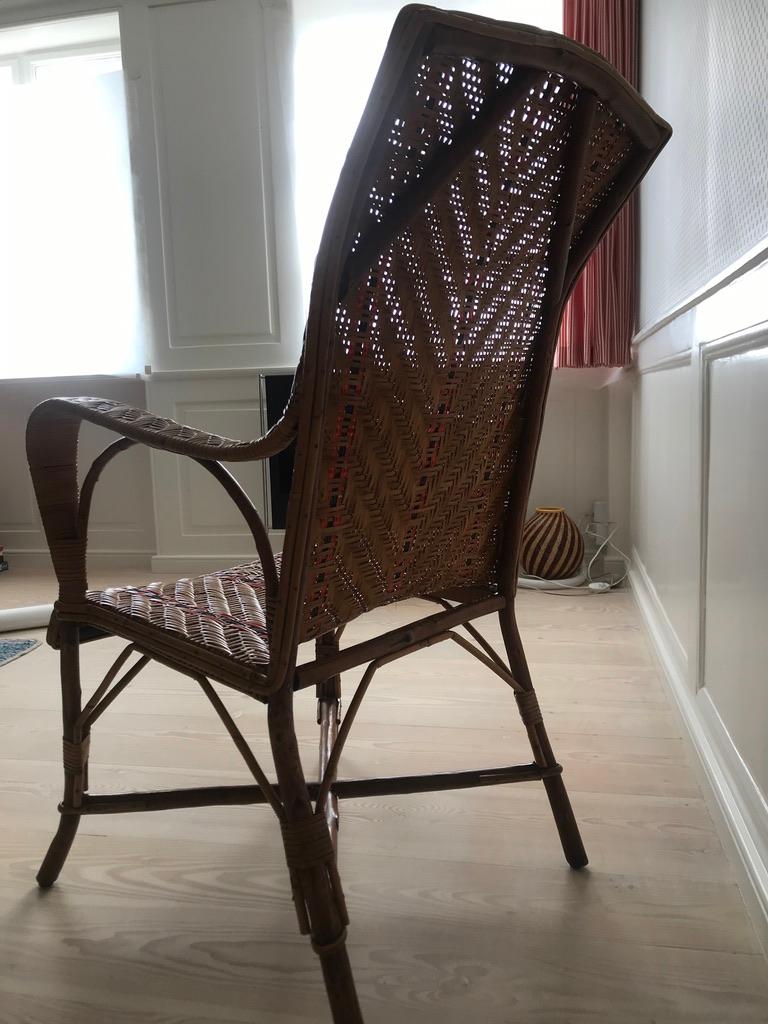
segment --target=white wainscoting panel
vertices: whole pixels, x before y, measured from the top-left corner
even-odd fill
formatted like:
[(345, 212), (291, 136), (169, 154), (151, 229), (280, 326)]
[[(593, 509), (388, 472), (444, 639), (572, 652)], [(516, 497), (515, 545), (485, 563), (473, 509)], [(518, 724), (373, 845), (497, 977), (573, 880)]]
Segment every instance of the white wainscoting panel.
[[(218, 568), (255, 558), (255, 547), (248, 527), (220, 485), (200, 466), (190, 459), (153, 451), (152, 462), (157, 519), (157, 553), (152, 562), (154, 570), (178, 571), (179, 575)], [(239, 440), (257, 439), (262, 433), (258, 373), (244, 373), (236, 376), (189, 379), (153, 380), (148, 384), (152, 410), (183, 423)], [(263, 518), (265, 501), (264, 464), (258, 463), (233, 463), (228, 466), (246, 491)]]
[(768, 434), (768, 334), (753, 336), (747, 351), (717, 350), (704, 360), (708, 377), (708, 452), (703, 634), (703, 683), (748, 768), (763, 791), (768, 793), (768, 630), (765, 618), (768, 612), (768, 458), (765, 451)]
[(277, 308), (273, 199), (263, 13), (261, 3), (250, 0), (194, 0), (188, 3), (160, 5), (149, 9), (152, 93), (160, 192), (167, 337), (157, 337), (152, 362), (154, 370), (269, 366), (286, 361), (280, 342)]
[(696, 451), (692, 428), (693, 420), (692, 403), (695, 392), (693, 372), (690, 365), (677, 365), (665, 371), (638, 375), (633, 408), (632, 490), (633, 544), (645, 565), (686, 657), (692, 652), (696, 623), (698, 518), (693, 499), (693, 473)]
[(768, 950), (768, 704), (768, 631), (764, 623), (768, 597), (768, 542), (765, 531), (765, 511), (768, 506), (768, 461), (764, 453), (768, 430), (768, 334), (764, 298), (768, 284), (768, 264), (763, 262), (729, 281), (719, 281), (681, 309), (680, 314), (646, 332), (636, 347), (637, 378), (633, 420), (633, 563), (630, 579), (654, 646), (702, 767), (702, 778), (715, 817), (740, 869), (742, 889), (759, 933)]

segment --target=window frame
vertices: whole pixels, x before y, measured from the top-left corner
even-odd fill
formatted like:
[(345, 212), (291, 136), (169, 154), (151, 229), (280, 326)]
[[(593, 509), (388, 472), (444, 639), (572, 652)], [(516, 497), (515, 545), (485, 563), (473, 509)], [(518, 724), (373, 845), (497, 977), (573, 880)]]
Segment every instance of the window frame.
[(36, 81), (35, 70), (38, 66), (58, 60), (75, 59), (79, 57), (101, 56), (106, 57), (119, 57), (122, 64), (122, 52), (120, 39), (115, 37), (110, 39), (100, 40), (88, 43), (77, 43), (63, 44), (57, 47), (49, 47), (20, 51), (14, 54), (0, 56), (0, 67), (7, 66), (11, 68), (14, 85), (32, 84)]

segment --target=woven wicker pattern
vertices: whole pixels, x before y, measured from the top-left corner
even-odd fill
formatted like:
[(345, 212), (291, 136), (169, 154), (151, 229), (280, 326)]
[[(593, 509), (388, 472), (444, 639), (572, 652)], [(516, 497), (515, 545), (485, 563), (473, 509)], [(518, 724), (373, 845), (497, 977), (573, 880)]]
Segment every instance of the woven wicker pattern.
[[(507, 64), (434, 55), (423, 60), (409, 94), (394, 118), (353, 249), (363, 251), (433, 172), (485, 109), (508, 93), (511, 99), (453, 173), (429, 194), (351, 287), (337, 309), (330, 397), (305, 609), (304, 637), (317, 635), (379, 604), (466, 584), (495, 584), (502, 531), (533, 357), (548, 291), (548, 260), (563, 172), (563, 154), (579, 88), (555, 74), (525, 72), (525, 88), (514, 97), (517, 71)], [(616, 116), (599, 107), (577, 211), (577, 225), (585, 224), (631, 150), (628, 134)]]
[(239, 441), (206, 432), (116, 401), (90, 397), (54, 399), (49, 405), (53, 407), (58, 406), (62, 415), (74, 416), (84, 419), (151, 446), (180, 454), (231, 461), (240, 461), (254, 457), (254, 441)]
[(87, 593), (87, 600), (144, 623), (172, 633), (232, 658), (249, 667), (266, 666), (270, 660), (264, 606), (265, 585), (261, 562), (254, 562), (218, 572), (179, 580), (173, 583), (154, 582), (140, 587), (114, 587)]
[(602, 104), (598, 104), (578, 201), (572, 243), (577, 241), (590, 216), (602, 203), (610, 191), (616, 176), (625, 164), (633, 149), (631, 136), (620, 119)]

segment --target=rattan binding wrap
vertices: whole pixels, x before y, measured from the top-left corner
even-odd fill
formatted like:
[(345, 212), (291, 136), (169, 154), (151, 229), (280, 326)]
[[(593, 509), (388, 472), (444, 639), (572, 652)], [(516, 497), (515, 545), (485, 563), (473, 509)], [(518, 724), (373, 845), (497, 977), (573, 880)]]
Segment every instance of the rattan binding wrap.
[(340, 920), (344, 927), (350, 923), (336, 862), (336, 857), (324, 814), (315, 814), (309, 817), (290, 821), (281, 821), (281, 828), (286, 858), (290, 874), (294, 901), (302, 935), (310, 933), (310, 924), (305, 902), (304, 876), (306, 872), (316, 869), (322, 869), (328, 873), (328, 881), (338, 908)]

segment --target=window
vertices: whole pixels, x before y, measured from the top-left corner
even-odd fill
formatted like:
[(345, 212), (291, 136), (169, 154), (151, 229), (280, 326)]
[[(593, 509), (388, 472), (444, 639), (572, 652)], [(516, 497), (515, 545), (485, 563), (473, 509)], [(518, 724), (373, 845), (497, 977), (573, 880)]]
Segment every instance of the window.
[(144, 366), (126, 110), (117, 15), (99, 15), (0, 31), (0, 305), (0, 375), (4, 378), (136, 373)]

